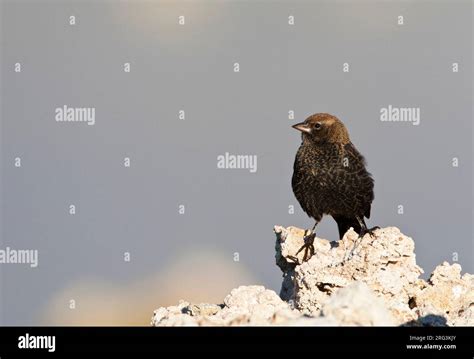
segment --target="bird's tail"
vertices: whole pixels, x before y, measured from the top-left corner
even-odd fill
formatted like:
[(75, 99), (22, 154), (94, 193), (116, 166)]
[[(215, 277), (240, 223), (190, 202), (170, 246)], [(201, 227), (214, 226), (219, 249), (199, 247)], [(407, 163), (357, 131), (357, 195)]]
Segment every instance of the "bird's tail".
[(335, 221), (336, 221), (338, 226), (340, 240), (351, 227), (359, 234), (361, 233), (361, 227), (357, 219), (356, 218), (340, 217), (334, 217)]

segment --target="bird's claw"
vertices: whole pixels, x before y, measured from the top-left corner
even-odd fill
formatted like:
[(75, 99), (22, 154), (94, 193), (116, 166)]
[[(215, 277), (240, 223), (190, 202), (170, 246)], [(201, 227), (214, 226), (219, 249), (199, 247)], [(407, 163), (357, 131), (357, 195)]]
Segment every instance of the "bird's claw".
[(291, 260), (294, 263), (298, 265), (302, 263), (299, 262), (299, 259), (296, 257), (295, 256), (289, 255), (287, 258)]
[(316, 233), (312, 231), (308, 231), (311, 233), (307, 234), (307, 231), (305, 231), (304, 242), (303, 246), (299, 249), (293, 258), (297, 259), (298, 254), (304, 249), (304, 253), (303, 257), (302, 262), (308, 261), (315, 253), (314, 247), (313, 243), (316, 236)]
[(369, 229), (362, 229), (359, 235), (359, 238), (363, 238), (366, 234), (369, 234), (372, 238), (376, 236), (374, 232), (380, 228), (379, 226), (375, 226)]

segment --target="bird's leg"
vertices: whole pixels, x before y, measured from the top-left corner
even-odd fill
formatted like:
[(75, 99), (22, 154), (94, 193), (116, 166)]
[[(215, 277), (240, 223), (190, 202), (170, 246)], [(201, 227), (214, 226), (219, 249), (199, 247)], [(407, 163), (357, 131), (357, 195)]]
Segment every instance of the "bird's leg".
[(366, 225), (364, 220), (362, 219), (358, 216), (356, 216), (356, 218), (358, 221), (361, 227), (361, 230), (359, 234), (359, 238), (361, 238), (365, 236), (365, 234), (369, 234), (371, 237), (375, 237), (374, 231), (381, 228), (379, 226), (375, 226), (369, 229)]
[(361, 228), (359, 235), (356, 241), (355, 242), (353, 247), (348, 256), (346, 254), (343, 261), (345, 262), (347, 258), (348, 259), (352, 258), (356, 249), (361, 243), (365, 234), (369, 234), (372, 238), (375, 236), (374, 232), (376, 229), (380, 229), (380, 227), (376, 226), (372, 228), (368, 229), (362, 217), (356, 216), (357, 221), (358, 221)]
[(305, 231), (305, 235), (303, 239), (304, 240), (304, 244), (298, 251), (295, 255), (295, 258), (304, 248), (304, 252), (303, 261), (304, 262), (310, 259), (315, 253), (314, 247), (313, 243), (316, 236), (315, 229), (318, 223), (318, 221), (317, 220), (311, 230), (307, 230)]

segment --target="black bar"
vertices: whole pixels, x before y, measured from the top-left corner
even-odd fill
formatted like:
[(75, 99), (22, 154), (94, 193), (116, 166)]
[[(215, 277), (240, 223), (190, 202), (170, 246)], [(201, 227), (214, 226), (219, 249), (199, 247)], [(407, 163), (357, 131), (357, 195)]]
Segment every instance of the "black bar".
[[(268, 352), (291, 353), (301, 352), (314, 353), (397, 353), (405, 356), (450, 358), (457, 357), (474, 358), (474, 328), (470, 327), (386, 327), (382, 328), (362, 327), (204, 327), (197, 328), (193, 327), (156, 328), (150, 327), (2, 327), (0, 331), (0, 359), (9, 358), (16, 354), (23, 356), (61, 356), (61, 354), (118, 353), (235, 352)], [(22, 349), (18, 348), (20, 335), (25, 337), (27, 332), (30, 336), (55, 336), (55, 352), (50, 352), (46, 349)], [(432, 347), (408, 349), (407, 345), (454, 345), (457, 347), (436, 349)], [(449, 336), (456, 336), (455, 340), (448, 340)], [(425, 338), (422, 342), (414, 338)]]

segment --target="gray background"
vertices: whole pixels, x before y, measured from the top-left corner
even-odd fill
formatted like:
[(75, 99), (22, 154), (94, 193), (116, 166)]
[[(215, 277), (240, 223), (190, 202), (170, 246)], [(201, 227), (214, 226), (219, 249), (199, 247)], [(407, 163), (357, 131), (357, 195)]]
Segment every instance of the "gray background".
[[(282, 279), (274, 261), (273, 224), (309, 227), (314, 223), (301, 210), (292, 193), (290, 183), (294, 157), (301, 137), (289, 126), (315, 112), (330, 112), (344, 121), (356, 146), (365, 156), (376, 183), (370, 225), (396, 226), (415, 240), (417, 260), (427, 273), (457, 252), (464, 271), (473, 273), (472, 194), (472, 2), (276, 2), (272, 1), (128, 2), (45, 2), (3, 1), (1, 10), (2, 196), (1, 247), (39, 249), (39, 268), (0, 264), (1, 278), (2, 325), (33, 325), (41, 323), (41, 313), (62, 289), (83, 278), (99, 278), (105, 282), (126, 285), (156, 272), (158, 276), (179, 256), (198, 250), (216, 249), (230, 265), (249, 271), (254, 281), (278, 291)], [(54, 108), (64, 105), (96, 108), (96, 125), (55, 123)], [(258, 155), (258, 172), (253, 174), (246, 170), (217, 170), (216, 157), (224, 153)], [(380, 122), (379, 110), (389, 105), (421, 108), (421, 124)], [(319, 226), (318, 236), (337, 240), (337, 224), (328, 217)], [(196, 281), (182, 290), (191, 292), (205, 283)], [(133, 260), (125, 265), (122, 252), (130, 250)], [(131, 156), (132, 168), (123, 168), (123, 157)], [(69, 203), (78, 206), (75, 217), (68, 214)], [(131, 62), (132, 73), (123, 73), (123, 62)], [(22, 168), (13, 167), (13, 158), (22, 157)], [(178, 15), (186, 15), (186, 26), (177, 25)], [(14, 62), (22, 62), (22, 73), (13, 72)], [(451, 72), (451, 63), (459, 62), (460, 73)], [(76, 15), (77, 25), (68, 26), (69, 15)], [(342, 63), (350, 62), (350, 73), (342, 73)], [(397, 15), (404, 15), (405, 26), (397, 26)], [(177, 119), (180, 109), (186, 110), (186, 121)], [(287, 25), (288, 15), (295, 15), (296, 25)], [(186, 205), (186, 215), (178, 215), (179, 204)], [(233, 62), (240, 62), (240, 73), (233, 73)], [(459, 157), (459, 168), (452, 168), (452, 157)], [(288, 110), (295, 110), (296, 120), (288, 120)], [(240, 252), (240, 262), (233, 262), (233, 252)], [(397, 215), (397, 205), (402, 204), (406, 213)], [(296, 214), (288, 214), (288, 205), (295, 205)], [(155, 307), (163, 304), (157, 297)]]

